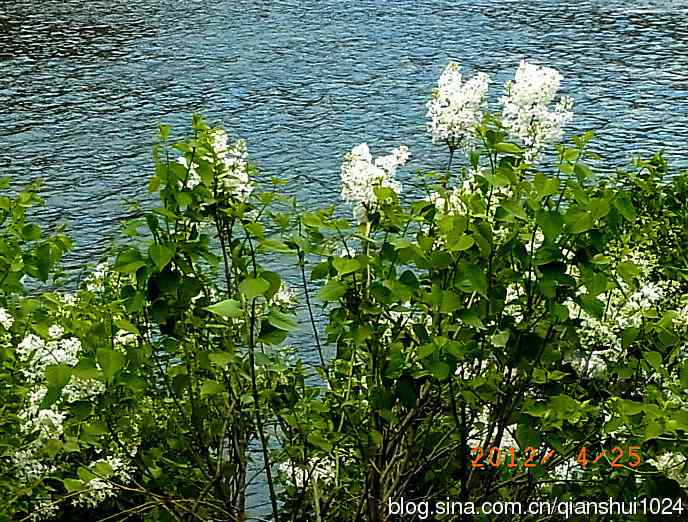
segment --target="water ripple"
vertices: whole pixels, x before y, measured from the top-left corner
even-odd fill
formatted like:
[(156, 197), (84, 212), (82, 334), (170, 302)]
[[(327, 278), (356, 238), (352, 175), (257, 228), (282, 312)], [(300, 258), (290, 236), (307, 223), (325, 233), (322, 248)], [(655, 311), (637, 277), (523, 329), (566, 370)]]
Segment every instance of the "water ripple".
[(186, 127), (189, 112), (202, 111), (212, 122), (225, 124), (233, 135), (248, 138), (251, 152), (267, 173), (288, 177), (288, 191), (318, 205), (337, 198), (339, 161), (343, 153), (364, 140), (380, 152), (404, 142), (412, 145), (415, 159), (409, 171), (421, 166), (421, 161), (441, 161), (442, 151), (432, 147), (424, 133), (424, 102), (447, 59), (461, 60), (468, 72), (489, 71), (498, 85), (507, 79), (520, 59), (529, 58), (558, 67), (566, 78), (562, 89), (576, 99), (576, 130), (594, 128), (599, 134), (597, 148), (605, 151), (611, 165), (624, 162), (631, 151), (648, 152), (664, 146), (673, 160), (687, 167), (683, 138), (688, 128), (688, 49), (687, 2), (664, 0), (507, 1), (493, 0), (431, 2), (362, 0), (208, 2), (204, 1), (156, 2), (49, 0), (41, 2), (0, 2), (0, 168), (19, 182), (43, 177), (51, 207), (44, 215), (49, 221), (67, 220), (79, 245), (70, 262), (73, 267), (98, 255), (117, 230), (123, 199), (143, 196), (151, 168), (150, 149), (158, 120)]

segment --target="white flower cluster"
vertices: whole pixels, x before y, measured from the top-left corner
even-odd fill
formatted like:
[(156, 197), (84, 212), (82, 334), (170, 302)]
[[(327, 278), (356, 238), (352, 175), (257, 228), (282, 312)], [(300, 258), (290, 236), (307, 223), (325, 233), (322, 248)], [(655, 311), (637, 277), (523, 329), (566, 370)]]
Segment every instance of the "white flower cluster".
[(241, 201), (246, 201), (251, 193), (253, 188), (249, 178), (249, 161), (246, 141), (240, 138), (230, 145), (227, 133), (221, 129), (213, 129), (211, 133), (213, 152), (217, 159), (220, 167), (220, 171), (217, 175), (218, 179), (226, 194)]
[[(491, 434), (488, 431), (491, 421), (489, 408), (485, 407), (478, 412), (470, 429), (467, 442), (470, 450), (475, 447), (482, 447), (486, 446), (497, 445), (507, 452), (512, 447), (516, 449), (521, 448), (515, 438), (517, 424), (513, 424), (505, 427), (498, 445), (496, 439), (497, 433), (496, 427)], [(487, 440), (490, 434), (490, 440)]]
[(467, 147), (476, 127), (481, 121), (487, 102), (487, 93), (489, 81), (489, 76), (484, 73), (478, 73), (475, 77), (463, 82), (460, 65), (454, 62), (450, 62), (442, 73), (438, 81), (438, 86), (433, 92), (432, 97), (427, 104), (427, 115), (428, 119), (427, 128), (434, 142), (440, 141), (446, 143), (451, 147)]
[(401, 184), (395, 179), (396, 169), (400, 166), (405, 164), (409, 156), (408, 148), (403, 145), (394, 150), (391, 154), (373, 159), (367, 144), (363, 143), (353, 148), (351, 152), (346, 154), (341, 167), (341, 176), (342, 188), (341, 195), (344, 200), (354, 205), (353, 214), (359, 224), (367, 222), (369, 213), (373, 210), (377, 202), (377, 197), (374, 191), (375, 187), (388, 187), (398, 194), (402, 191)]
[(18, 480), (22, 483), (31, 483), (56, 471), (56, 466), (52, 463), (47, 463), (43, 457), (36, 457), (36, 451), (35, 444), (31, 444), (27, 449), (19, 450), (15, 451), (11, 459), (15, 469), (15, 474)]
[(544, 243), (545, 237), (543, 233), (540, 228), (537, 228), (534, 235), (530, 231), (525, 239), (524, 247), (528, 254), (532, 254), (533, 252), (538, 250)]
[(178, 188), (182, 189), (184, 186), (189, 189), (192, 189), (201, 183), (201, 178), (197, 171), (196, 164), (190, 164), (188, 159), (182, 156), (176, 159), (177, 163), (179, 163), (187, 172), (185, 181), (179, 180), (178, 183)]
[(335, 479), (336, 467), (334, 460), (327, 458), (323, 458), (315, 460), (311, 460), (304, 469), (304, 467), (296, 466), (289, 462), (284, 462), (279, 465), (279, 469), (287, 481), (295, 487), (301, 489), (305, 486), (317, 482), (321, 484), (326, 484), (330, 483)]
[(104, 383), (95, 379), (84, 379), (72, 376), (69, 383), (62, 389), (62, 400), (65, 402), (70, 404), (79, 401), (88, 400), (92, 399), (105, 392), (106, 388)]
[[(64, 423), (68, 414), (60, 406), (78, 401), (91, 399), (106, 390), (104, 384), (93, 379), (83, 379), (73, 376), (63, 389), (61, 398), (54, 402), (49, 406), (43, 406), (48, 390), (45, 373), (47, 366), (60, 364), (74, 367), (78, 363), (81, 344), (77, 338), (65, 337), (65, 329), (58, 325), (52, 325), (48, 330), (49, 341), (30, 333), (17, 345), (16, 352), (22, 373), (30, 387), (23, 407), (18, 414), (21, 424), (20, 431), (30, 439), (29, 443), (11, 455), (16, 477), (22, 484), (35, 483), (56, 470), (56, 466), (42, 454), (42, 449), (46, 441), (61, 438), (64, 432)], [(33, 510), (42, 517), (50, 515), (46, 510), (45, 514), (35, 505)]]
[(105, 282), (108, 276), (109, 270), (107, 263), (103, 262), (98, 264), (90, 275), (85, 278), (86, 289), (91, 292), (97, 293), (103, 291), (105, 286)]
[(272, 304), (281, 308), (289, 308), (294, 306), (298, 301), (297, 295), (295, 290), (287, 285), (284, 281), (282, 283), (279, 289), (271, 299)]
[(501, 98), (502, 108), (502, 123), (508, 132), (511, 139), (520, 140), (526, 148), (525, 160), (530, 162), (535, 161), (547, 145), (560, 140), (563, 133), (562, 128), (573, 119), (572, 107), (573, 103), (572, 98), (565, 96), (560, 98), (553, 110), (548, 109), (559, 89), (562, 76), (556, 70), (530, 63), (524, 60), (517, 69), (514, 80), (506, 83), (505, 88), (506, 95)]
[(468, 209), (461, 198), (471, 187), (466, 185), (469, 181), (465, 181), (463, 187), (456, 187), (449, 191), (445, 198), (436, 192), (431, 193), (429, 197), (429, 201), (434, 204), (438, 213), (451, 216), (455, 215), (466, 214)]
[(648, 459), (648, 463), (654, 465), (657, 470), (668, 478), (676, 481), (683, 489), (688, 489), (688, 474), (684, 470), (686, 458), (678, 453), (668, 452), (652, 459)]
[(97, 473), (97, 466), (102, 463), (106, 464), (112, 471), (105, 477), (96, 476), (84, 484), (85, 490), (80, 492), (71, 502), (76, 506), (94, 508), (98, 507), (103, 502), (109, 498), (116, 496), (118, 488), (116, 483), (125, 484), (131, 481), (133, 477), (134, 468), (126, 457), (112, 455), (105, 458), (98, 459), (90, 464), (89, 468), (92, 472)]
[(523, 304), (521, 301), (521, 296), (526, 294), (525, 293), (517, 282), (513, 282), (507, 287), (507, 291), (505, 299), (505, 303), (504, 314), (505, 314), (514, 318), (516, 325), (524, 320), (523, 310)]
[(0, 307), (0, 326), (8, 332), (12, 326), (14, 322), (13, 318), (5, 308)]
[[(81, 344), (78, 339), (71, 337), (60, 339), (54, 339), (47, 342), (34, 334), (28, 334), (21, 342), (18, 346), (16, 352), (20, 362), (23, 364), (22, 373), (30, 383), (35, 383), (44, 378), (44, 372), (47, 366), (52, 365), (63, 364), (73, 366), (78, 363), (78, 354), (81, 349)], [(53, 329), (53, 334), (57, 331)]]
[(113, 339), (113, 344), (115, 349), (122, 352), (126, 353), (127, 349), (132, 346), (135, 346), (137, 342), (137, 336), (130, 332), (121, 329), (118, 330)]
[[(672, 311), (676, 314), (674, 320), (680, 328), (688, 318), (688, 308), (676, 307), (677, 298), (681, 293), (680, 284), (672, 280), (661, 280), (655, 281), (648, 279), (655, 271), (657, 258), (636, 250), (626, 255), (624, 261), (635, 260), (640, 268), (639, 284), (635, 290), (625, 282), (620, 280), (619, 287), (601, 294), (597, 297), (607, 310), (604, 317), (600, 319), (589, 314), (572, 301), (566, 303), (569, 309), (569, 317), (580, 320), (578, 333), (583, 353), (573, 358), (571, 362), (580, 374), (593, 378), (606, 375), (608, 361), (617, 360), (623, 357), (622, 338), (624, 330), (630, 327), (641, 328), (649, 311), (650, 316), (662, 315), (665, 311)], [(585, 288), (581, 288), (578, 293), (585, 293)]]
[(598, 351), (592, 351), (589, 354), (574, 358), (571, 362), (573, 367), (579, 375), (585, 376), (588, 378), (600, 378), (606, 375), (607, 367), (607, 360), (603, 357), (609, 354), (611, 350), (602, 350)]
[[(227, 196), (245, 202), (253, 191), (253, 185), (250, 180), (250, 165), (246, 141), (239, 139), (229, 144), (229, 137), (223, 129), (216, 128), (210, 130), (208, 134), (211, 148), (210, 152), (202, 157), (213, 164), (219, 190)], [(177, 157), (176, 161), (186, 169), (187, 174), (184, 181), (180, 180), (178, 184), (179, 189), (184, 188), (193, 189), (202, 183), (202, 179), (198, 171), (198, 164), (189, 161), (186, 157)]]

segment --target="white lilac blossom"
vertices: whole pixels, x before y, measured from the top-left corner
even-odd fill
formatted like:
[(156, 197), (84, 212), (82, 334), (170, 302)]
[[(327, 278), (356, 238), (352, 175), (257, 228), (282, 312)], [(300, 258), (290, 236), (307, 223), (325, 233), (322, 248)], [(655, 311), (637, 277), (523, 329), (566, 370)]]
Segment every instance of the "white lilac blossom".
[(299, 489), (316, 482), (323, 484), (327, 484), (334, 480), (336, 467), (334, 461), (329, 458), (321, 458), (323, 459), (311, 460), (305, 467), (296, 466), (288, 462), (280, 464), (279, 468), (289, 482), (294, 486)]
[(116, 496), (118, 489), (118, 484), (125, 484), (131, 481), (134, 473), (134, 468), (126, 457), (113, 455), (93, 461), (89, 466), (89, 469), (97, 474), (99, 464), (105, 464), (111, 471), (107, 477), (96, 476), (84, 484), (84, 490), (79, 492), (72, 502), (76, 506), (95, 508), (107, 499)]
[(47, 464), (46, 459), (36, 456), (37, 444), (33, 442), (27, 449), (17, 450), (12, 454), (11, 459), (17, 479), (23, 483), (30, 483), (40, 479), (55, 471), (57, 467), (53, 464)]
[(109, 269), (107, 263), (102, 262), (98, 264), (94, 269), (92, 273), (85, 279), (86, 288), (88, 291), (96, 293), (101, 291), (104, 289), (104, 285)]
[(373, 211), (377, 203), (377, 197), (375, 193), (375, 187), (388, 187), (398, 194), (402, 191), (401, 184), (395, 179), (396, 169), (400, 166), (405, 164), (409, 156), (408, 148), (403, 145), (393, 150), (391, 154), (379, 157), (373, 161), (367, 144), (363, 143), (353, 148), (351, 152), (346, 154), (341, 167), (341, 176), (342, 188), (341, 195), (344, 200), (354, 205), (353, 213), (358, 223), (364, 223), (368, 221), (368, 213)]
[(83, 379), (72, 376), (69, 383), (62, 389), (62, 398), (65, 403), (73, 403), (79, 401), (92, 399), (105, 392), (106, 388), (104, 383), (95, 379)]
[(520, 323), (524, 318), (520, 296), (526, 293), (520, 289), (520, 285), (514, 281), (507, 288), (505, 300), (504, 314), (508, 316), (513, 317), (516, 324)]
[(9, 331), (12, 326), (14, 322), (13, 318), (5, 308), (0, 307), (0, 326)]
[(528, 254), (532, 254), (532, 252), (536, 251), (544, 244), (545, 238), (543, 233), (538, 227), (533, 236), (532, 232), (528, 233), (524, 246)]
[(226, 158), (228, 150), (228, 145), (229, 137), (225, 130), (219, 128), (211, 130), (210, 134), (212, 141), (212, 148), (214, 153), (218, 159), (223, 160)]
[[(106, 390), (103, 383), (94, 379), (83, 379), (73, 375), (63, 389), (60, 397), (48, 406), (44, 405), (44, 400), (48, 392), (45, 373), (47, 367), (56, 364), (74, 366), (78, 363), (81, 346), (80, 340), (72, 337), (64, 338), (65, 332), (61, 326), (54, 324), (48, 330), (48, 341), (34, 334), (28, 334), (16, 348), (17, 359), (21, 366), (21, 372), (30, 386), (22, 408), (16, 415), (20, 422), (20, 431), (32, 441), (9, 455), (13, 468), (14, 477), (22, 484), (33, 485), (49, 476), (57, 470), (57, 466), (43, 451), (45, 443), (50, 440), (59, 440), (63, 437), (68, 414), (67, 410), (63, 410), (64, 405), (83, 400), (92, 400)], [(51, 518), (56, 512), (49, 507), (57, 504), (49, 494), (31, 507), (33, 520)], [(113, 487), (109, 482), (89, 484), (89, 491), (84, 498), (100, 500), (112, 495)], [(115, 477), (121, 480), (130, 479), (130, 473), (117, 459), (109, 463)], [(95, 275), (102, 280), (105, 274), (104, 269), (99, 269)]]
[(65, 293), (60, 294), (60, 299), (62, 302), (64, 306), (71, 307), (76, 305), (76, 298), (73, 294), (65, 292)]
[(505, 96), (501, 97), (502, 108), (502, 123), (512, 140), (519, 141), (526, 148), (525, 159), (530, 162), (535, 161), (547, 145), (559, 141), (563, 134), (563, 127), (572, 120), (572, 98), (565, 96), (560, 98), (552, 111), (549, 107), (559, 89), (562, 76), (556, 70), (530, 63), (524, 60), (517, 69), (514, 80), (507, 82), (505, 86)]
[[(246, 141), (241, 139), (231, 143), (226, 132), (222, 129), (217, 128), (209, 130), (209, 138), (211, 150), (202, 157), (214, 164), (214, 173), (218, 182), (217, 189), (226, 196), (245, 202), (253, 191), (253, 186), (250, 180), (250, 166)], [(190, 163), (188, 159), (182, 156), (175, 160), (186, 169), (188, 174), (185, 182), (179, 181), (178, 186), (193, 189), (203, 182), (198, 170), (199, 166), (196, 162)]]
[(216, 174), (221, 189), (229, 196), (245, 202), (253, 190), (249, 175), (250, 168), (246, 140), (239, 139), (229, 145), (227, 133), (221, 129), (212, 129), (210, 133), (213, 151), (219, 170)]
[(115, 348), (119, 351), (125, 352), (128, 346), (136, 345), (137, 340), (137, 336), (134, 334), (121, 329), (118, 330), (113, 339), (113, 343)]
[(438, 81), (438, 85), (427, 104), (427, 129), (431, 136), (433, 141), (446, 143), (453, 148), (461, 146), (466, 148), (475, 129), (482, 119), (487, 102), (487, 93), (489, 81), (489, 76), (484, 73), (478, 73), (475, 77), (463, 82), (460, 65), (451, 61), (444, 70)]
[(296, 291), (292, 288), (289, 287), (286, 283), (282, 282), (279, 290), (275, 293), (271, 299), (273, 305), (286, 308), (294, 305), (298, 302)]
[(46, 438), (56, 438), (63, 434), (63, 423), (66, 417), (66, 413), (62, 412), (57, 412), (51, 409), (40, 409), (35, 418), (30, 420), (28, 426), (33, 426), (40, 435)]
[(79, 340), (71, 337), (64, 339), (45, 342), (39, 337), (33, 334), (28, 334), (17, 347), (17, 352), (20, 361), (23, 365), (22, 373), (31, 382), (35, 382), (42, 378), (46, 367), (50, 365), (63, 364), (73, 366), (77, 364), (78, 360), (77, 355), (81, 348), (81, 344)]
[(648, 459), (647, 463), (654, 465), (657, 470), (668, 478), (674, 480), (683, 488), (688, 488), (688, 474), (684, 470), (686, 458), (677, 453), (672, 452), (668, 452), (652, 459)]
[(224, 160), (226, 169), (220, 176), (224, 189), (232, 196), (241, 201), (246, 201), (251, 193), (253, 188), (249, 178), (249, 167), (247, 146), (245, 140), (238, 140), (227, 150), (227, 154)]
[[(570, 361), (580, 374), (590, 378), (603, 377), (606, 373), (608, 361), (622, 360), (625, 355), (622, 340), (624, 332), (629, 327), (639, 328), (643, 326), (646, 317), (662, 316), (666, 312), (672, 312), (675, 325), (680, 329), (688, 317), (688, 312), (681, 300), (681, 288), (678, 282), (671, 280), (651, 280), (656, 270), (657, 259), (638, 250), (624, 255), (620, 258), (627, 263), (630, 258), (639, 269), (637, 287), (632, 287), (619, 277), (618, 286), (596, 297), (607, 311), (602, 318), (593, 316), (581, 308), (570, 299), (565, 302), (571, 319), (579, 321), (578, 334), (580, 342), (580, 350)], [(577, 293), (583, 295), (586, 291), (583, 286)]]
[(53, 325), (49, 327), (48, 332), (48, 336), (52, 339), (57, 339), (61, 338), (64, 334), (65, 333), (64, 328), (59, 325)]
[(201, 178), (197, 170), (195, 163), (190, 165), (189, 161), (184, 157), (177, 157), (176, 161), (186, 170), (186, 175), (184, 180), (178, 180), (178, 188), (180, 189), (184, 187), (192, 189), (201, 183)]

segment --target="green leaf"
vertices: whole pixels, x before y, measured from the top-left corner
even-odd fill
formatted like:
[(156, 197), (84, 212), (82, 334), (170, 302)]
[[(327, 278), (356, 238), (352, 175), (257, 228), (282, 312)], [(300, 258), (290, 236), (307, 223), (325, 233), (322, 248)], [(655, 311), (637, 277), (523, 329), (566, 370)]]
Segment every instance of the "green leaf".
[(276, 252), (281, 253), (289, 253), (293, 251), (287, 244), (280, 240), (274, 239), (265, 239), (260, 244), (260, 248), (263, 250)]
[(71, 379), (72, 371), (71, 367), (64, 364), (52, 365), (47, 367), (45, 371), (45, 375), (49, 386), (60, 389), (67, 385)]
[(356, 259), (344, 258), (335, 258), (333, 261), (333, 266), (341, 276), (342, 275), (349, 273), (355, 272), (361, 269), (361, 265)]
[(324, 437), (319, 433), (314, 431), (308, 434), (307, 439), (309, 443), (318, 448), (326, 452), (331, 452), (334, 446)]
[(500, 152), (507, 154), (519, 155), (522, 154), (522, 149), (518, 145), (511, 143), (502, 142), (495, 145), (495, 151)]
[(487, 297), (487, 279), (484, 270), (481, 266), (465, 263), (462, 267), (457, 283), (458, 288), (467, 293), (476, 292), (485, 297)]
[(267, 321), (273, 326), (278, 329), (285, 331), (290, 332), (294, 331), (298, 329), (298, 324), (294, 317), (286, 314), (277, 310), (272, 310), (268, 316)]
[(82, 466), (77, 469), (77, 474), (81, 480), (85, 483), (87, 483), (96, 478), (98, 478), (91, 471), (86, 468)]
[(461, 300), (458, 295), (454, 292), (446, 290), (443, 290), (441, 299), (440, 308), (440, 313), (451, 313), (457, 310), (462, 304)]
[(335, 301), (342, 297), (346, 292), (347, 287), (341, 282), (335, 279), (331, 279), (333, 280), (328, 281), (326, 285), (321, 288), (318, 294), (320, 298), (324, 301)]
[(613, 205), (626, 220), (634, 224), (636, 217), (636, 212), (634, 207), (629, 197), (625, 194), (621, 193), (616, 196), (613, 201)]
[(106, 348), (99, 348), (96, 353), (96, 358), (102, 369), (106, 379), (110, 379), (120, 371), (124, 367), (125, 357), (121, 352)]
[(544, 369), (540, 368), (535, 368), (532, 374), (532, 378), (533, 382), (539, 384), (543, 384), (547, 382), (547, 373)]
[(590, 200), (589, 207), (592, 219), (596, 220), (600, 219), (604, 217), (609, 213), (610, 209), (609, 204), (606, 199), (602, 198), (594, 198)]
[(580, 234), (593, 228), (594, 224), (591, 214), (585, 210), (579, 207), (571, 207), (564, 217), (564, 220), (571, 234)]
[(434, 377), (438, 380), (443, 381), (447, 378), (450, 372), (450, 368), (448, 364), (442, 361), (435, 361), (430, 364), (429, 369), (433, 377)]
[(627, 327), (622, 333), (622, 348), (626, 349), (638, 338), (640, 333), (640, 329), (635, 327)]
[(549, 380), (557, 381), (561, 380), (566, 377), (568, 373), (558, 370), (553, 370), (555, 371), (548, 371), (548, 375), (547, 375)]
[(548, 177), (542, 173), (537, 173), (535, 176), (533, 185), (536, 188), (538, 197), (541, 198), (558, 194), (560, 186), (560, 179)]
[(501, 207), (510, 214), (511, 214), (520, 219), (524, 220), (528, 220), (528, 217), (525, 211), (520, 202), (515, 201), (511, 200), (508, 200), (501, 203)]
[(133, 248), (128, 248), (128, 249), (120, 253), (117, 257), (113, 266), (113, 270), (123, 273), (133, 273), (146, 264), (139, 251)]
[(149, 251), (150, 256), (159, 271), (169, 264), (174, 255), (174, 250), (168, 246), (155, 243), (150, 246)]
[(447, 247), (449, 251), (464, 251), (470, 249), (475, 243), (474, 239), (470, 236), (466, 235), (462, 235), (457, 241), (452, 243), (448, 242)]
[(643, 357), (654, 370), (661, 373), (662, 371), (662, 357), (661, 353), (654, 351), (643, 353)]
[(238, 318), (242, 316), (244, 312), (239, 301), (232, 299), (227, 299), (206, 307), (206, 310), (216, 315), (226, 317)]
[(190, 193), (186, 192), (175, 192), (174, 197), (176, 201), (179, 206), (180, 210), (184, 210), (192, 203), (193, 199)]
[(604, 303), (595, 297), (587, 294), (579, 296), (579, 300), (581, 305), (586, 312), (596, 318), (601, 319), (604, 313)]
[(592, 171), (591, 171), (590, 167), (585, 164), (579, 162), (574, 166), (574, 171), (580, 180), (586, 179), (592, 175)]
[(552, 240), (556, 238), (562, 231), (564, 223), (564, 219), (560, 212), (554, 210), (548, 211), (543, 210), (538, 212), (536, 218), (536, 222), (542, 230), (546, 238)]
[(632, 283), (633, 280), (640, 275), (640, 271), (638, 267), (634, 264), (629, 262), (620, 262), (617, 266), (617, 271), (621, 276), (627, 283)]
[(72, 493), (80, 490), (84, 488), (84, 481), (80, 480), (68, 478), (62, 480), (63, 484), (68, 493)]
[(524, 449), (528, 447), (540, 447), (542, 436), (540, 431), (535, 427), (535, 423), (533, 417), (523, 417), (524, 420), (518, 423), (516, 431), (516, 439), (521, 449)]
[(211, 362), (220, 368), (224, 368), (228, 367), (230, 363), (234, 360), (234, 355), (230, 353), (226, 352), (213, 352), (215, 353), (210, 353), (208, 357)]
[(642, 402), (638, 402), (629, 400), (620, 400), (616, 403), (620, 413), (631, 416), (636, 415), (644, 411), (644, 405)]
[(22, 235), (24, 239), (28, 241), (32, 241), (40, 239), (41, 235), (41, 230), (39, 226), (31, 223), (24, 226), (22, 230)]
[(137, 327), (125, 318), (119, 318), (114, 321), (115, 326), (127, 332), (131, 333), (135, 335), (139, 335), (140, 333)]
[(112, 467), (108, 462), (102, 460), (98, 462), (93, 466), (93, 471), (100, 477), (104, 477), (106, 478), (112, 475), (114, 471)]
[(507, 343), (510, 336), (509, 330), (501, 330), (503, 331), (496, 332), (490, 337), (490, 341), (493, 346), (498, 347), (505, 347)]
[(243, 280), (239, 285), (239, 290), (248, 300), (252, 300), (268, 291), (271, 286), (268, 281), (259, 277), (256, 278), (250, 277)]
[(215, 395), (221, 393), (225, 391), (223, 384), (208, 379), (201, 385), (200, 391), (202, 398), (210, 395)]

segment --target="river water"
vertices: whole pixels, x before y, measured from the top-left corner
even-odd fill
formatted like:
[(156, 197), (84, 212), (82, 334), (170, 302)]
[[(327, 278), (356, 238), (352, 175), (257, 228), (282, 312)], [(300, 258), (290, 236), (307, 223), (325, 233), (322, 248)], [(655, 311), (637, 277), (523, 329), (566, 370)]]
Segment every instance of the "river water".
[(251, 154), (268, 174), (288, 178), (288, 190), (316, 206), (338, 199), (338, 170), (342, 154), (364, 140), (378, 153), (404, 142), (415, 156), (407, 171), (440, 160), (441, 150), (432, 147), (424, 129), (425, 101), (447, 59), (460, 61), (468, 74), (483, 70), (494, 76), (493, 96), (523, 57), (554, 66), (565, 76), (561, 91), (574, 96), (576, 117), (572, 130), (593, 129), (600, 135), (596, 143), (612, 166), (624, 162), (632, 153), (666, 147), (677, 164), (684, 166), (688, 117), (688, 1), (548, 1), (462, 0), (424, 2), (379, 0), (162, 2), (109, 0), (0, 1), (0, 171), (19, 182), (45, 178), (49, 221), (67, 221), (78, 245), (69, 262), (74, 267), (98, 255), (117, 234), (124, 198), (144, 198), (151, 165), (150, 152), (158, 120), (178, 125), (182, 133), (192, 112), (202, 112), (211, 122), (225, 125), (232, 135), (247, 138)]
[(574, 97), (576, 117), (572, 132), (592, 128), (598, 133), (596, 148), (608, 158), (602, 170), (624, 163), (633, 153), (650, 152), (664, 146), (675, 164), (687, 168), (688, 83), (688, 1), (501, 0), (449, 1), (375, 0), (162, 2), (118, 0), (0, 1), (0, 175), (10, 175), (19, 183), (43, 177), (49, 206), (42, 216), (52, 223), (67, 222), (78, 245), (68, 261), (72, 271), (96, 258), (117, 235), (125, 198), (147, 198), (146, 185), (151, 169), (150, 150), (159, 120), (186, 128), (191, 112), (201, 112), (213, 123), (225, 125), (232, 135), (247, 138), (252, 155), (267, 174), (289, 179), (287, 190), (313, 205), (328, 204), (338, 199), (340, 157), (358, 143), (368, 142), (377, 154), (405, 142), (415, 156), (406, 172), (433, 163), (443, 165), (443, 151), (432, 146), (424, 130), (425, 101), (448, 59), (460, 61), (468, 74), (483, 70), (494, 76), (494, 97), (523, 57), (558, 68), (565, 77), (561, 91)]

